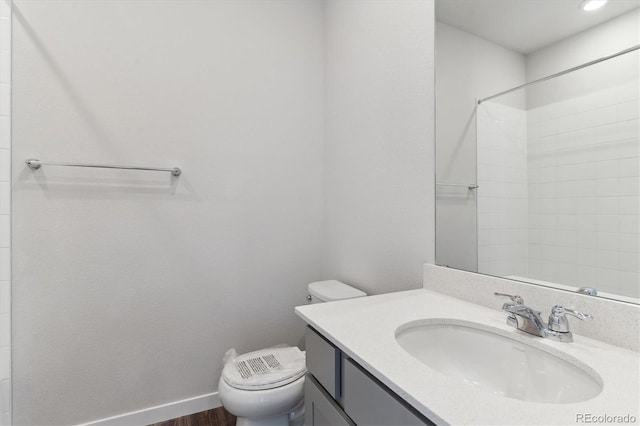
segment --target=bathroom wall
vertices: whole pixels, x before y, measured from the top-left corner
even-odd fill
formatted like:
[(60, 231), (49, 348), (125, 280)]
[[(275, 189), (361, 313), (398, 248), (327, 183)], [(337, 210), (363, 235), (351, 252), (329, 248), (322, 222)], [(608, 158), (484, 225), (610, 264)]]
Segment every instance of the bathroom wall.
[(11, 140), (10, 118), (11, 112), (11, 2), (7, 0), (0, 0), (0, 425), (11, 425), (11, 419), (11, 256), (10, 250), (11, 244)]
[[(436, 26), (437, 52), (436, 71), (437, 120), (436, 129), (437, 133), (436, 158), (437, 182), (444, 184), (468, 184), (477, 182), (476, 157), (476, 123), (475, 118), (476, 100), (523, 83), (525, 76), (525, 63), (524, 56), (471, 34), (439, 22)], [(485, 189), (482, 185), (476, 192), (463, 187), (436, 186), (436, 231), (437, 263), (467, 270), (478, 270), (476, 206), (476, 196)], [(499, 101), (513, 108), (524, 108), (525, 102), (524, 93), (514, 93), (503, 98)], [(492, 214), (495, 206), (486, 205), (483, 213)], [(482, 262), (497, 258), (484, 256)]]
[(325, 151), (326, 173), (326, 234), (323, 263), (324, 275), (350, 283), (369, 293), (377, 293), (421, 287), (422, 279), (421, 263), (434, 261), (433, 215), (434, 109), (434, 57), (433, 1), (379, 1), (373, 2), (328, 0), (326, 14), (326, 144)]
[[(299, 343), (302, 325), (294, 316), (292, 307), (304, 302), (307, 282), (337, 277), (372, 294), (422, 286), (422, 263), (433, 260), (433, 1), (292, 1), (198, 2), (16, 1), (14, 6), (14, 206), (17, 218), (14, 222), (14, 420), (16, 424), (68, 424), (90, 421), (189, 398), (214, 405), (222, 355), (230, 346), (245, 351), (279, 343)], [(25, 159), (182, 167), (183, 175), (175, 179), (164, 173), (46, 167), (34, 172), (23, 165)]]
[[(13, 112), (13, 392), (14, 424), (76, 424), (193, 397), (209, 397), (216, 391), (222, 356), (231, 347), (246, 351), (280, 343), (297, 344), (304, 333), (292, 307), (304, 303), (307, 283), (321, 278), (320, 261), (323, 208), (323, 99), (324, 13), (321, 1), (215, 1), (207, 2), (19, 1), (14, 1)], [(33, 172), (23, 164), (27, 158), (55, 161), (182, 167), (183, 175), (172, 179), (168, 173), (48, 167)]]
[[(527, 81), (531, 81), (620, 51), (640, 43), (640, 8), (638, 8), (585, 31), (529, 54), (526, 59)], [(560, 78), (527, 88), (527, 109), (535, 108), (611, 87), (612, 82), (637, 80), (639, 64), (635, 53), (574, 73), (565, 78)], [(610, 78), (613, 72), (614, 78)]]
[[(527, 90), (530, 152), (529, 165), (530, 277), (577, 286), (592, 286), (600, 291), (640, 298), (640, 189), (640, 110), (640, 54), (633, 52), (547, 82), (532, 86)], [(640, 43), (640, 8), (533, 54), (527, 60), (529, 75), (536, 77), (586, 62)]]

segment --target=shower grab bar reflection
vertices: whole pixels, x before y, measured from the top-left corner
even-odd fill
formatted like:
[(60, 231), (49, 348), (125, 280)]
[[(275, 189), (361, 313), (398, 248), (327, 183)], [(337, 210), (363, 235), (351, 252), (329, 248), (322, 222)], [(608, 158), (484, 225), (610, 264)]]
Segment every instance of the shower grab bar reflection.
[(43, 165), (63, 166), (78, 167), (99, 168), (116, 169), (138, 170), (149, 171), (157, 171), (170, 172), (174, 177), (180, 176), (182, 172), (180, 168), (176, 167), (170, 168), (158, 168), (152, 167), (130, 166), (109, 165), (95, 164), (72, 163), (60, 162), (42, 161), (35, 159), (27, 159), (25, 162), (29, 168), (35, 170), (39, 169)]
[(446, 183), (436, 182), (436, 185), (441, 186), (461, 187), (464, 187), (469, 189), (470, 190), (474, 190), (480, 187), (476, 184), (464, 184)]

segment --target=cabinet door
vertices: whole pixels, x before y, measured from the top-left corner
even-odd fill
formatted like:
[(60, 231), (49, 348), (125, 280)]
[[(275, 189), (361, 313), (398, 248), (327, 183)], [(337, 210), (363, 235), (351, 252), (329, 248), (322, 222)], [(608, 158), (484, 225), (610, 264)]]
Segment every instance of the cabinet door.
[(350, 359), (343, 357), (342, 406), (344, 410), (356, 424), (369, 426), (384, 425), (404, 426), (427, 425), (434, 424), (409, 406), (385, 386), (367, 373)]
[(341, 351), (313, 329), (307, 326), (305, 338), (306, 350), (306, 362), (308, 370), (330, 395), (334, 400), (340, 400), (340, 367)]
[(305, 426), (355, 426), (337, 404), (309, 373), (305, 381)]

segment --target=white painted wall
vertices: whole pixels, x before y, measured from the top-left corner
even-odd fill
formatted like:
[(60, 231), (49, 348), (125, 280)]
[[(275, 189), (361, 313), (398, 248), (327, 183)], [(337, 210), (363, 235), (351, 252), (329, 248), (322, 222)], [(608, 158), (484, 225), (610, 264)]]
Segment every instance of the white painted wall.
[[(323, 4), (318, 1), (197, 2), (14, 1), (13, 208), (14, 424), (74, 424), (216, 391), (223, 353), (230, 347), (245, 351), (280, 343), (298, 344), (303, 328), (293, 312), (294, 305), (304, 303), (307, 282), (320, 279), (320, 246), (323, 212)], [(184, 174), (175, 180), (165, 173), (44, 167), (35, 173), (24, 166), (25, 158), (48, 160), (182, 167)]]
[(11, 115), (11, 2), (7, 0), (0, 0), (0, 425), (11, 425), (11, 419), (11, 125), (10, 121)]
[(328, 0), (326, 14), (326, 121), (326, 237), (324, 253), (324, 275), (355, 285), (369, 293), (377, 293), (421, 287), (421, 264), (434, 261), (433, 213), (434, 111), (433, 92), (434, 6), (432, 0), (416, 1), (395, 0), (370, 2), (337, 0)]
[[(13, 156), (14, 236), (14, 424), (69, 424), (94, 420), (215, 392), (223, 353), (232, 346), (242, 352), (278, 343), (298, 344), (302, 325), (294, 316), (292, 307), (304, 302), (307, 282), (336, 277), (373, 293), (421, 287), (423, 263), (433, 261), (433, 1), (281, 1), (145, 2), (17, 0), (14, 6), (14, 148)], [(25, 158), (181, 167), (185, 173), (175, 180), (163, 173), (45, 167), (35, 173), (24, 166)]]
[[(632, 46), (640, 44), (640, 7), (604, 23), (528, 55), (526, 61), (527, 81), (532, 81), (555, 73), (623, 50)], [(527, 91), (527, 109), (535, 108), (611, 87), (623, 81), (637, 80), (639, 69), (637, 53), (610, 61), (548, 81), (543, 84), (528, 86)], [(613, 74), (615, 79), (609, 78)]]
[[(525, 61), (522, 55), (445, 24), (438, 22), (436, 28), (436, 94), (437, 98), (436, 133), (436, 180), (443, 183), (475, 183), (477, 178), (476, 159), (476, 125), (475, 114), (476, 100), (522, 84), (525, 78)], [(462, 188), (438, 186), (436, 194), (436, 244), (437, 250), (436, 263), (471, 271), (478, 271), (476, 207), (476, 197), (484, 187), (475, 192)], [(515, 93), (499, 100), (507, 105), (518, 108), (524, 108), (524, 93)]]

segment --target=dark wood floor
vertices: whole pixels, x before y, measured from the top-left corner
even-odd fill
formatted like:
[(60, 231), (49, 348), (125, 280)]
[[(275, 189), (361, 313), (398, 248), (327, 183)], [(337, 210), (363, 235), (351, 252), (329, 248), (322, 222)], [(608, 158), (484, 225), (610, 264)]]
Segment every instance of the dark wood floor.
[(202, 412), (154, 424), (149, 426), (235, 426), (236, 421), (236, 417), (226, 411), (223, 407), (220, 407), (215, 409)]

